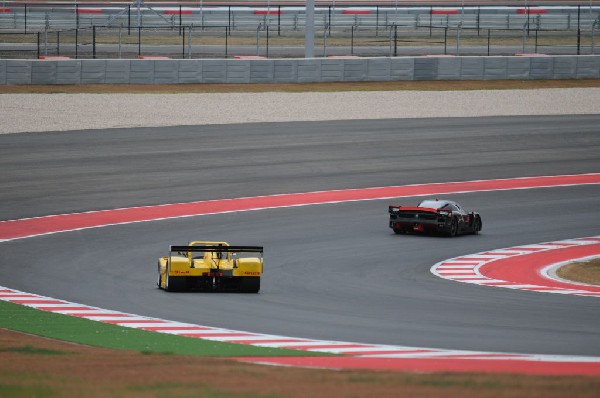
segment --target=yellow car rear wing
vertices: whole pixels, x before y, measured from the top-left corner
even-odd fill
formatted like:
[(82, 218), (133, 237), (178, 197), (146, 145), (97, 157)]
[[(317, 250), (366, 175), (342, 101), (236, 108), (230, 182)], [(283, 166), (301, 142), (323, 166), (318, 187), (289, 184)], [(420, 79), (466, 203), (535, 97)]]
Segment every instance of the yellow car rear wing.
[(258, 253), (263, 254), (263, 246), (238, 246), (216, 245), (205, 245), (183, 246), (178, 246), (170, 245), (170, 252), (209, 252), (232, 253)]

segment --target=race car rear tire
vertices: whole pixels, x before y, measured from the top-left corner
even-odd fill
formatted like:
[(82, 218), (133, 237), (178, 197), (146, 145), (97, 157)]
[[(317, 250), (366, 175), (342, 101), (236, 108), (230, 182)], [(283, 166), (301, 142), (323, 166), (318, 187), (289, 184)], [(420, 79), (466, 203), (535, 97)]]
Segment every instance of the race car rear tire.
[(456, 217), (455, 216), (452, 220), (450, 228), (450, 232), (449, 230), (448, 235), (450, 237), (454, 237), (458, 235), (458, 221)]
[(401, 234), (405, 232), (402, 228), (395, 226), (393, 228), (394, 233), (397, 234)]
[(258, 293), (260, 289), (260, 277), (242, 277), (241, 280), (240, 287), (240, 291), (243, 293)]
[(185, 286), (185, 281), (184, 277), (177, 277), (169, 276), (167, 272), (165, 283), (165, 289), (166, 291), (175, 292), (183, 290)]
[(482, 222), (480, 217), (478, 216), (476, 216), (474, 221), (473, 228), (473, 234), (478, 234), (482, 229)]
[(162, 287), (162, 280), (161, 267), (161, 263), (159, 259), (158, 264), (157, 270), (158, 272), (158, 278), (157, 285), (160, 290)]

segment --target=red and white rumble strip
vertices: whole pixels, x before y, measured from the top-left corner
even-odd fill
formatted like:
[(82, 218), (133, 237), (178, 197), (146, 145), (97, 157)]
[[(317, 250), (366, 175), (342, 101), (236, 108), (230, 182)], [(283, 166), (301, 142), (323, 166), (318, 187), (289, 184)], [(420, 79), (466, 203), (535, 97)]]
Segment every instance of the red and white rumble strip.
[(555, 264), (562, 264), (584, 258), (591, 258), (600, 256), (600, 235), (586, 238), (572, 239), (511, 247), (462, 256), (442, 261), (432, 266), (431, 272), (442, 278), (459, 282), (514, 289), (548, 293), (568, 294), (582, 296), (600, 297), (600, 286), (576, 284), (553, 277), (547, 270)]
[(600, 184), (600, 172), (586, 174), (530, 177), (438, 183), (418, 184), (409, 185), (296, 193), (192, 202), (85, 212), (69, 214), (53, 215), (14, 220), (0, 221), (0, 242), (62, 232), (141, 222), (214, 214), (322, 204), (332, 204), (345, 202), (428, 196), (462, 193), (547, 188)]
[(0, 300), (22, 305), (45, 311), (83, 318), (94, 321), (138, 329), (201, 339), (263, 347), (282, 348), (312, 352), (338, 354), (342, 357), (279, 357), (237, 358), (246, 361), (277, 365), (287, 365), (332, 368), (358, 368), (412, 370), (475, 371), (514, 372), (540, 374), (583, 374), (600, 375), (600, 357), (498, 353), (478, 351), (450, 350), (416, 347), (315, 340), (246, 332), (178, 322), (103, 309), (23, 292), (0, 286)]

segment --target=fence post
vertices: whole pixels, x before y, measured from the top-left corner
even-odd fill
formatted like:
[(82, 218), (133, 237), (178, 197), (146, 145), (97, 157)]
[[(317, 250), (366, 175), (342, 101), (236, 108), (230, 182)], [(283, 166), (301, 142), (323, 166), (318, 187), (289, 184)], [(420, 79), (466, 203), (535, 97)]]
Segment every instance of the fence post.
[(138, 26), (138, 57), (141, 56), (141, 26)]
[(78, 30), (79, 26), (79, 22), (80, 24), (79, 17), (79, 5), (80, 4), (76, 3), (76, 7), (75, 11), (76, 15), (76, 27)]
[(447, 55), (447, 36), (448, 26), (445, 26), (444, 29), (444, 55)]
[(462, 21), (458, 23), (457, 30), (456, 50), (456, 54), (457, 56), (460, 55), (460, 40), (462, 25)]
[(526, 11), (526, 16), (527, 32), (527, 36), (529, 36), (530, 32), (530, 11), (529, 6), (527, 6)]
[(185, 59), (185, 27), (181, 27), (180, 25), (180, 34), (182, 37), (182, 59)]
[(266, 28), (266, 56), (268, 59), (269, 55), (269, 26), (267, 23)]
[(331, 32), (330, 33), (331, 25), (331, 6), (332, 5), (328, 6), (328, 24), (326, 23), (325, 25), (327, 30), (328, 29), (329, 31), (329, 35)]
[(37, 35), (37, 59), (39, 59), (40, 55), (40, 33), (38, 30)]
[[(385, 27), (385, 29), (387, 32), (389, 25), (390, 27), (389, 22), (389, 17), (387, 11), (386, 11), (384, 15), (385, 15), (384, 25)], [(390, 30), (391, 32), (391, 29)]]
[(478, 5), (477, 14), (477, 18), (476, 22), (477, 26), (477, 35), (479, 38), (480, 34), (480, 7), (482, 7)]
[(75, 32), (75, 59), (78, 59), (78, 33), (79, 29), (76, 29)]
[(27, 3), (25, 3), (25, 10), (23, 14), (23, 16), (25, 19), (24, 23), (25, 27), (25, 32), (23, 33), (27, 33)]
[(432, 28), (433, 22), (432, 23), (433, 16), (431, 15), (433, 15), (432, 11), (433, 7), (431, 5), (430, 7), (430, 21), (429, 25), (430, 29), (429, 36), (431, 39), (432, 35)]
[(57, 43), (56, 52), (57, 52), (57, 56), (60, 56), (60, 31), (57, 31), (56, 34)]
[(132, 6), (128, 5), (128, 36), (131, 35), (131, 7)]
[(394, 56), (397, 56), (397, 26), (395, 23), (394, 28)]
[(94, 24), (93, 29), (93, 59), (96, 59), (96, 27)]
[(327, 41), (328, 33), (327, 33), (330, 26), (329, 24), (326, 24), (323, 34), (323, 57), (327, 57)]
[(591, 36), (591, 53), (592, 55), (595, 54), (595, 27), (597, 24), (599, 20), (600, 19), (598, 19), (594, 21), (592, 25)]
[(191, 59), (192, 55), (192, 36), (193, 24), (190, 25), (188, 29), (188, 59)]
[(526, 26), (527, 28), (527, 24), (526, 22), (523, 26), (522, 31), (523, 29), (522, 38), (522, 53), (525, 53), (526, 43), (526, 35), (527, 31)]
[(578, 12), (577, 17), (577, 55), (580, 55), (581, 38), (580, 19), (581, 7), (579, 4), (577, 7)]
[(260, 34), (261, 24), (260, 22), (257, 28), (256, 35), (256, 56), (259, 56), (259, 42)]
[(281, 34), (281, 5), (279, 5), (278, 8), (278, 36), (282, 35)]
[[(393, 55), (393, 48), (392, 50), (393, 42), (393, 31), (390, 27), (389, 32), (389, 57), (392, 57)], [(388, 27), (388, 25), (387, 24), (386, 27), (386, 31)]]
[(138, 27), (141, 27), (143, 22), (142, 21), (141, 6), (141, 2), (139, 1), (136, 2), (137, 14), (137, 23)]
[(379, 5), (377, 5), (376, 8), (376, 37), (378, 37), (379, 19)]
[(228, 35), (230, 34), (230, 30), (229, 27), (224, 27), (226, 28), (225, 43), (225, 58), (228, 58)]
[(487, 36), (487, 55), (490, 56), (490, 40), (491, 36), (490, 31), (492, 30), (488, 29)]
[[(182, 32), (182, 7), (180, 3), (179, 8), (179, 33), (181, 36)], [(183, 29), (183, 33), (185, 36), (185, 29)]]
[(121, 59), (122, 57), (122, 52), (121, 48), (122, 40), (122, 30), (123, 24), (121, 23), (119, 27), (118, 44), (118, 58)]
[(354, 28), (352, 25), (351, 34), (351, 54), (353, 57), (354, 53), (353, 51), (354, 43)]

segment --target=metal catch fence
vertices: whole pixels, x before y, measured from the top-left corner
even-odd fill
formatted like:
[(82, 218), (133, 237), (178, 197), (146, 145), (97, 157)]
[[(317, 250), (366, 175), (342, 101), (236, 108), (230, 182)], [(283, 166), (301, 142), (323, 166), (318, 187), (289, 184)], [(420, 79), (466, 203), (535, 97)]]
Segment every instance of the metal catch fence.
[[(33, 58), (43, 56), (61, 56), (73, 58), (125, 58), (148, 57), (184, 58), (216, 58), (242, 56), (277, 57), (303, 57), (305, 16), (303, 7), (217, 7), (207, 8), (168, 4), (148, 6), (138, 0), (129, 5), (31, 4), (16, 3), (0, 8), (0, 58)], [(600, 25), (600, 7), (569, 7), (418, 7), (319, 7), (315, 15), (315, 56), (384, 56), (441, 54), (450, 55), (512, 55), (518, 53), (577, 54), (594, 54), (597, 32)]]

